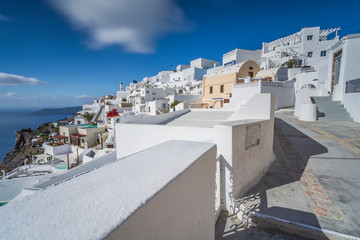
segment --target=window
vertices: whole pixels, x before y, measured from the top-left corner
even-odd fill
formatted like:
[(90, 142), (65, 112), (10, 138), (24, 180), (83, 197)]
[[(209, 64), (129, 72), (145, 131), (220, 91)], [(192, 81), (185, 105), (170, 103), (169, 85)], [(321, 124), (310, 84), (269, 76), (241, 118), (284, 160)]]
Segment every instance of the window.
[(321, 57), (325, 57), (326, 56), (326, 52), (328, 51), (321, 51)]
[(312, 40), (313, 39), (313, 35), (308, 35), (307, 38), (307, 40)]
[(152, 95), (156, 95), (156, 92), (152, 92)]
[(249, 67), (249, 70), (253, 70), (253, 67)]
[(211, 85), (209, 93), (212, 94), (213, 92), (213, 87)]
[(220, 88), (220, 93), (224, 93), (224, 85), (221, 85)]
[(273, 51), (275, 51), (275, 47), (273, 47)]
[(253, 72), (249, 72), (248, 75), (249, 77), (253, 77)]
[(311, 58), (312, 58), (313, 52), (308, 52), (308, 57)]
[(149, 93), (149, 90), (146, 90), (146, 93)]

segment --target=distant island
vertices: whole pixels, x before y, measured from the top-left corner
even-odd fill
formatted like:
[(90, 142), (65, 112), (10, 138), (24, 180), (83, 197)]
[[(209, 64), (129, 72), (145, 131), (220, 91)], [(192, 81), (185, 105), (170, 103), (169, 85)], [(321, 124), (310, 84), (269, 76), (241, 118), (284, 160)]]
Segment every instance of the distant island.
[(77, 112), (82, 110), (82, 106), (76, 106), (76, 107), (58, 108), (45, 108), (39, 111), (28, 114), (29, 115), (68, 115), (73, 115), (77, 113)]

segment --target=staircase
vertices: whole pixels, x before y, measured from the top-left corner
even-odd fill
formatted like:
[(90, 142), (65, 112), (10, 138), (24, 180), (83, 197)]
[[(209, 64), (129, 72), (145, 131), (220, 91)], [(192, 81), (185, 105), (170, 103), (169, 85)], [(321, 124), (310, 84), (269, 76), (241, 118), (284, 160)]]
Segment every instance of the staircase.
[(317, 113), (318, 120), (323, 121), (353, 121), (346, 109), (347, 108), (344, 108), (340, 101), (332, 101), (332, 96), (327, 96), (325, 97), (311, 97), (312, 102), (316, 104), (318, 112)]

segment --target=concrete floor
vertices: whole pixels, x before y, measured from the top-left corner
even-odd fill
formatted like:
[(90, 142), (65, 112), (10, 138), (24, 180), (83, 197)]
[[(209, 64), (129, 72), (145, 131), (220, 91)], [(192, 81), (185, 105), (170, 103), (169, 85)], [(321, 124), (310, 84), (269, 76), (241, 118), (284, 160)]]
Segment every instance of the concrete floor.
[(266, 215), (344, 234), (360, 237), (360, 148), (360, 124), (352, 122), (302, 122), (293, 117), (293, 113), (288, 111), (276, 112), (274, 146), (274, 151), (277, 157), (267, 173), (259, 183), (241, 198), (241, 202), (250, 210)]

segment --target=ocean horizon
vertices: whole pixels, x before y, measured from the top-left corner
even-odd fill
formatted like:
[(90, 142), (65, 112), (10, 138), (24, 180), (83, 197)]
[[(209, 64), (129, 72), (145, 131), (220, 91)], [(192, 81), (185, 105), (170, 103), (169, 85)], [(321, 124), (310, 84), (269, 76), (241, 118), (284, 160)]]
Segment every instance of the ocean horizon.
[(26, 109), (0, 109), (0, 163), (4, 159), (7, 153), (14, 147), (15, 141), (15, 132), (23, 129), (30, 128), (33, 130), (42, 124), (48, 122), (66, 118), (69, 117), (69, 114), (65, 115), (27, 115), (40, 110), (43, 108), (28, 108)]

